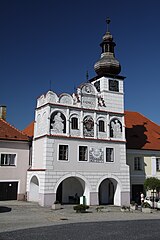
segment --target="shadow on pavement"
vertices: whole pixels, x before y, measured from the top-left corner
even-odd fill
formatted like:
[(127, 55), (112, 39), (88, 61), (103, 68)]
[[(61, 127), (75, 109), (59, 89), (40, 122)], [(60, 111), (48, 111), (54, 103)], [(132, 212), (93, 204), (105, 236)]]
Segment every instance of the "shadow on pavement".
[(0, 213), (9, 212), (13, 209), (8, 207), (2, 206), (0, 206)]

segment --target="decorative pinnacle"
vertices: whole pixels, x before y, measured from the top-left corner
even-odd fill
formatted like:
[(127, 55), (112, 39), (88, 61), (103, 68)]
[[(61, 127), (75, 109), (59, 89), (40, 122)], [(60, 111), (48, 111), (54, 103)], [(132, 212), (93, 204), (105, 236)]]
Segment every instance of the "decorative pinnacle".
[(109, 32), (109, 25), (111, 21), (109, 17), (108, 16), (106, 20), (107, 26), (107, 32)]

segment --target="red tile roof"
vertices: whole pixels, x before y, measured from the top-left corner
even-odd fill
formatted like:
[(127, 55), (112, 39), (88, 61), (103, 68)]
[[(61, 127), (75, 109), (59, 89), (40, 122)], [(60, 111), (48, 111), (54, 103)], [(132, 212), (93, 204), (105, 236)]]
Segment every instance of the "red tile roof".
[(137, 112), (125, 111), (125, 117), (126, 131), (127, 149), (134, 149), (153, 150), (160, 150), (160, 126), (150, 120), (141, 114)]
[(0, 140), (8, 140), (23, 141), (27, 141), (29, 140), (28, 136), (21, 131), (12, 126), (7, 122), (1, 118), (0, 119)]
[[(125, 111), (125, 117), (126, 131), (127, 149), (134, 149), (153, 150), (159, 150), (160, 152), (160, 126), (150, 120), (141, 114), (137, 112), (127, 111)], [(22, 131), (31, 137), (33, 136), (34, 128), (34, 122), (33, 122), (29, 125)]]
[(23, 131), (27, 136), (32, 137), (33, 137), (34, 131), (34, 121), (30, 123)]

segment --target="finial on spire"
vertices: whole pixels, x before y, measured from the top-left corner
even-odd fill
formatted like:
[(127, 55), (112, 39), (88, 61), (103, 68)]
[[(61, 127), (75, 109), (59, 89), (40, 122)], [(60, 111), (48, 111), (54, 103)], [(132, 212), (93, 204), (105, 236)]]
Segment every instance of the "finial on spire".
[(108, 16), (106, 20), (107, 26), (107, 32), (109, 32), (109, 25), (111, 21), (109, 17)]

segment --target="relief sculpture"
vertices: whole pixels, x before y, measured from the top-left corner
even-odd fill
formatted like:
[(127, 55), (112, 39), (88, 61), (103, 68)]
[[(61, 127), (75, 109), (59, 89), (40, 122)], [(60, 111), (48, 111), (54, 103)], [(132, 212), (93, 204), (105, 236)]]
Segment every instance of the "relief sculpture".
[(59, 112), (54, 116), (53, 123), (51, 123), (52, 129), (53, 132), (56, 133), (63, 133), (64, 127), (64, 122), (63, 124), (64, 121), (61, 117), (61, 113)]
[(87, 116), (84, 120), (84, 136), (91, 137), (95, 136), (94, 135), (94, 122), (92, 118), (93, 117)]
[(119, 120), (115, 119), (116, 120), (111, 121), (111, 137), (116, 138), (121, 138), (122, 136), (122, 128), (121, 124)]

